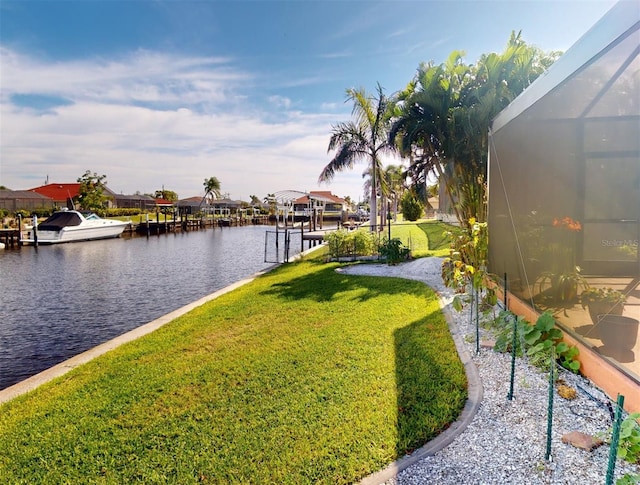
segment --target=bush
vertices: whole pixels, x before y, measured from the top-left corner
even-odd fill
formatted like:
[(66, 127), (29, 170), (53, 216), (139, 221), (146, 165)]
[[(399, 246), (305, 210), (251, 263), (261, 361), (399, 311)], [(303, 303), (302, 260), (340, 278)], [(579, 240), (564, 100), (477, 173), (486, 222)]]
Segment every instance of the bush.
[(367, 230), (348, 231), (344, 229), (331, 232), (324, 237), (328, 244), (330, 257), (334, 259), (351, 256), (367, 256), (375, 253), (376, 244), (375, 235)]
[(43, 208), (38, 208), (40, 209), (36, 209), (32, 210), (30, 216), (36, 216), (39, 218), (47, 218), (57, 209)]
[(412, 191), (406, 191), (401, 200), (401, 211), (404, 219), (410, 221), (415, 221), (422, 217), (424, 210), (423, 204), (420, 201)]
[(111, 208), (107, 209), (103, 209), (94, 211), (98, 216), (103, 217), (112, 217), (133, 216), (142, 213), (142, 210), (138, 208)]
[(380, 255), (384, 257), (388, 264), (397, 264), (408, 259), (411, 250), (408, 247), (404, 246), (401, 240), (397, 238), (389, 239), (385, 239), (380, 246), (379, 251)]

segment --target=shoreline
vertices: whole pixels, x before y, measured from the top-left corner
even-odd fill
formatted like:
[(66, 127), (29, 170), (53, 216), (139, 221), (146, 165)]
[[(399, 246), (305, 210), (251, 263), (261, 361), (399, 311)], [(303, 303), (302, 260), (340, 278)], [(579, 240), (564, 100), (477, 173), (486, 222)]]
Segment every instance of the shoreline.
[(61, 362), (24, 380), (10, 386), (0, 391), (0, 405), (21, 395), (25, 394), (50, 381), (67, 373), (75, 368), (92, 360), (126, 343), (133, 341), (158, 329), (194, 309), (252, 281), (259, 276), (280, 265), (276, 264), (247, 278), (238, 281), (219, 290), (138, 327)]
[[(10, 401), (37, 388), (37, 387), (65, 374), (74, 369), (126, 343), (133, 341), (158, 329), (194, 309), (227, 293), (247, 284), (262, 275), (263, 275), (285, 263), (276, 263), (266, 268), (216, 291), (197, 300), (172, 311), (153, 320), (78, 354), (4, 389), (0, 390), (0, 404)], [(295, 255), (291, 258), (292, 262), (323, 247), (322, 243)]]

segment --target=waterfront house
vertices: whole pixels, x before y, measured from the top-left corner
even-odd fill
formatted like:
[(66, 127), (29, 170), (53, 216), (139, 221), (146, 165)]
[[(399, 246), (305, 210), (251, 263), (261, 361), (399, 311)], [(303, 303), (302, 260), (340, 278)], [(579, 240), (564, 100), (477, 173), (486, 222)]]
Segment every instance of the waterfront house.
[(183, 214), (195, 214), (199, 212), (203, 203), (203, 196), (194, 196), (187, 198), (178, 200), (176, 204), (180, 213)]
[(294, 218), (299, 219), (311, 217), (314, 211), (326, 220), (337, 220), (341, 221), (346, 220), (347, 212), (347, 205), (345, 200), (332, 194), (330, 191), (312, 191), (293, 201)]
[(41, 194), (30, 191), (18, 190), (0, 190), (0, 208), (7, 211), (12, 214), (21, 210), (29, 212), (42, 209), (47, 210), (53, 210), (55, 205), (52, 199)]
[(119, 194), (115, 194), (115, 203), (118, 208), (139, 209), (143, 211), (153, 210), (156, 206), (156, 200), (152, 197), (148, 195), (138, 194), (129, 195)]

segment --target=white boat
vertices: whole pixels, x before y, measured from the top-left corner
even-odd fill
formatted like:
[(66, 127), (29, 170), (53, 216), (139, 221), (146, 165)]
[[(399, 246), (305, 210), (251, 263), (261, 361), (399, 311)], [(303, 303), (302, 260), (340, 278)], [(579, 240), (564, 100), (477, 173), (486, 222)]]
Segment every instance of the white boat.
[(37, 236), (37, 244), (52, 244), (119, 237), (130, 222), (107, 219), (103, 219), (93, 213), (85, 213), (74, 210), (58, 211), (36, 226), (36, 232), (32, 227), (25, 242), (34, 244)]

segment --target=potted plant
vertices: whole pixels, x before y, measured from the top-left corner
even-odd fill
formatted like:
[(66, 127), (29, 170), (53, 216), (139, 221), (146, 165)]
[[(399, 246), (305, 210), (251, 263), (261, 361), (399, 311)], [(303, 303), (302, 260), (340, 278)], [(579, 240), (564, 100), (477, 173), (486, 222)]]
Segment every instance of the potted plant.
[(624, 307), (624, 303), (626, 298), (624, 292), (610, 288), (601, 288), (589, 287), (582, 292), (580, 296), (580, 301), (583, 309), (588, 309), (592, 321), (595, 325), (603, 315), (622, 315)]
[(540, 294), (544, 294), (551, 299), (552, 302), (565, 305), (575, 303), (578, 295), (578, 290), (582, 288), (586, 291), (589, 287), (587, 281), (581, 274), (581, 267), (575, 266), (572, 271), (562, 272), (563, 273), (545, 272), (538, 278), (537, 282)]
[(536, 280), (541, 296), (552, 303), (564, 306), (570, 305), (576, 302), (579, 290), (588, 288), (588, 284), (581, 274), (581, 268), (576, 263), (577, 234), (582, 230), (581, 223), (568, 216), (560, 218), (554, 218), (546, 233), (542, 236), (547, 243), (540, 254), (536, 254), (540, 260), (544, 262), (547, 268)]

